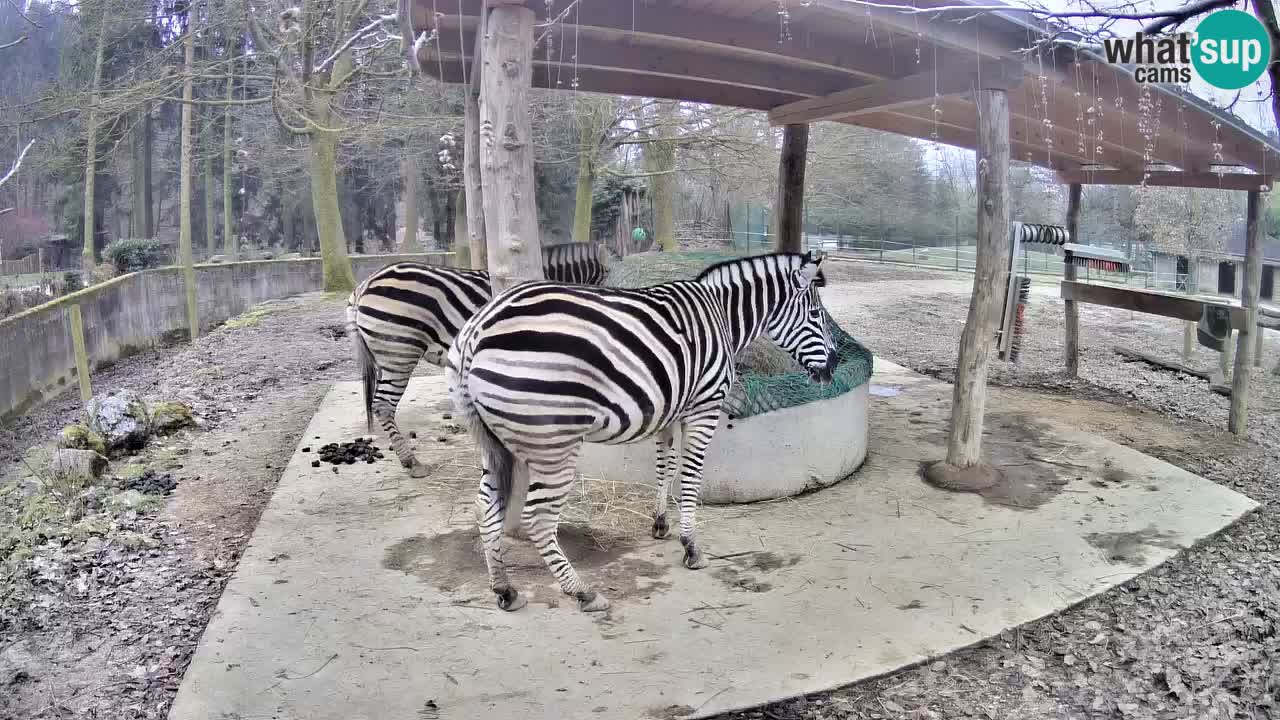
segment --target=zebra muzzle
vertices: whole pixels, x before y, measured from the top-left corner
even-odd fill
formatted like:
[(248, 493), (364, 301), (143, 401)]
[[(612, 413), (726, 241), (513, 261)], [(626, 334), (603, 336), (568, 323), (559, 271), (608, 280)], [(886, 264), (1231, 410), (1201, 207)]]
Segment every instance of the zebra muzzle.
[(838, 364), (838, 359), (834, 354), (830, 354), (827, 363), (821, 366), (812, 366), (808, 368), (808, 373), (812, 381), (825, 385), (829, 385), (833, 380), (834, 372)]

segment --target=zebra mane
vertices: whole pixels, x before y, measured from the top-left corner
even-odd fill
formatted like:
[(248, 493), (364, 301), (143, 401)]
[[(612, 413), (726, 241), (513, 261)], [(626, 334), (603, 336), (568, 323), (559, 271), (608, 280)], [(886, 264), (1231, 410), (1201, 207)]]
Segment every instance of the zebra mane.
[[(796, 257), (802, 259), (802, 266), (804, 260), (810, 259), (806, 254), (791, 252), (774, 252), (740, 258), (735, 258), (718, 262), (707, 267), (694, 280), (700, 281), (719, 270), (732, 265), (747, 264), (754, 260), (772, 257)], [(814, 279), (812, 285), (820, 288), (826, 286), (825, 275), (820, 266)]]

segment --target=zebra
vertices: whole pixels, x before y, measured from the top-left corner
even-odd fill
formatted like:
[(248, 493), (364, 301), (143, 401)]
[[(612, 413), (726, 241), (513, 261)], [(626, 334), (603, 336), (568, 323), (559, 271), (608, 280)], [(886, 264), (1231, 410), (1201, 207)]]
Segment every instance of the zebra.
[[(491, 298), (489, 273), (410, 262), (400, 262), (386, 266), (361, 283), (347, 301), (347, 330), (353, 337), (362, 376), (367, 425), (372, 432), (377, 417), (401, 463), (414, 478), (427, 476), (431, 469), (419, 462), (395, 422), (396, 410), (416, 366), (423, 357), (438, 366), (459, 328)], [(565, 283), (601, 284), (608, 270), (598, 245), (587, 243), (567, 243), (543, 248), (544, 272), (549, 279)]]
[[(491, 586), (501, 610), (515, 611), (527, 602), (509, 582), (501, 552), (501, 536), (522, 526), (565, 593), (577, 599), (580, 611), (607, 611), (610, 601), (582, 581), (557, 543), (557, 521), (574, 482), (582, 442), (617, 444), (657, 440), (657, 498), (651, 535), (659, 540), (668, 534), (666, 511), (668, 487), (679, 457), (681, 481), (680, 530), (684, 566), (698, 570), (708, 564), (695, 536), (695, 509), (699, 499), (704, 456), (719, 421), (725, 395), (736, 375), (734, 357), (759, 335), (766, 334), (794, 357), (816, 382), (830, 383), (836, 359), (817, 288), (825, 285), (820, 256), (778, 253), (720, 262), (708, 268), (695, 279), (630, 290), (541, 283), (522, 284), (499, 295), (462, 326), (444, 362), (447, 387), (458, 418), (468, 424), (481, 450), (483, 472), (475, 507)], [(681, 452), (673, 449), (677, 431), (683, 435)]]

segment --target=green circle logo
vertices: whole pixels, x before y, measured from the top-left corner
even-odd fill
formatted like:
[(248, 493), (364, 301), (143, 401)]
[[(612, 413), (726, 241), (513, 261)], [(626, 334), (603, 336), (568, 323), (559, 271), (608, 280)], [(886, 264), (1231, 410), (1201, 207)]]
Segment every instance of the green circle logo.
[(1243, 88), (1257, 81), (1265, 71), (1272, 56), (1271, 40), (1264, 26), (1255, 16), (1239, 10), (1220, 10), (1207, 15), (1199, 24), (1192, 54), (1193, 64), (1199, 75), (1208, 83), (1220, 89), (1233, 90)]

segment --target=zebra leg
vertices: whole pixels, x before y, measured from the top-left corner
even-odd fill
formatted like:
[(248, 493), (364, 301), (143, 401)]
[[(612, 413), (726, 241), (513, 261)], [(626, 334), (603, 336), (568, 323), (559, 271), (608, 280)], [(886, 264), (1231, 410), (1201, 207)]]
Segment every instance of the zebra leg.
[(498, 608), (507, 611), (514, 611), (523, 607), (528, 601), (511, 586), (506, 570), (502, 550), (503, 524), (506, 510), (503, 499), (497, 487), (497, 480), (484, 461), (484, 466), (480, 490), (476, 499), (476, 511), (491, 587), (497, 598)]
[(675, 470), (675, 460), (673, 448), (675, 430), (674, 425), (656, 435), (656, 460), (655, 467), (657, 479), (657, 497), (651, 536), (656, 539), (661, 539), (667, 537), (669, 530), (669, 524), (667, 518), (667, 509), (670, 479)]
[(705, 454), (719, 421), (720, 409), (718, 403), (711, 411), (686, 418), (682, 427), (681, 478), (681, 516), (680, 539), (685, 551), (683, 562), (688, 569), (701, 569), (709, 564), (696, 541), (696, 510), (700, 497), (700, 491)]
[(557, 579), (564, 593), (577, 599), (579, 609), (584, 612), (597, 612), (609, 609), (610, 604), (607, 598), (592, 589), (583, 582), (558, 544), (558, 524), (561, 510), (567, 499), (573, 483), (576, 469), (576, 452), (567, 464), (561, 464), (555, 471), (547, 472), (540, 466), (530, 465), (530, 485), (523, 518), (531, 539), (547, 567)]
[(372, 405), (375, 416), (379, 421), (403, 467), (407, 468), (412, 478), (424, 477), (430, 474), (430, 468), (419, 462), (405, 437), (401, 434), (395, 419), (395, 415), (412, 373), (412, 366), (407, 370), (382, 367)]

